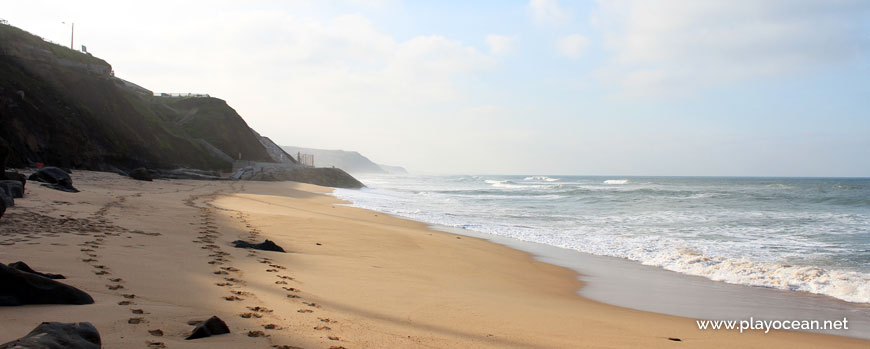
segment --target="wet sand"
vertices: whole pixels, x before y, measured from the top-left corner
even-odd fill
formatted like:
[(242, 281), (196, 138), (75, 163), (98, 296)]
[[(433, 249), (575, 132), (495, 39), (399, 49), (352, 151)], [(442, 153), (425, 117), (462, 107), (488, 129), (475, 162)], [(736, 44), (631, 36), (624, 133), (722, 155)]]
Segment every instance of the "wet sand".
[[(698, 330), (693, 319), (651, 313), (599, 303), (576, 295), (582, 285), (574, 271), (537, 261), (529, 254), (487, 241), (428, 229), (424, 224), (339, 205), (340, 201), (324, 194), (330, 189), (291, 182), (235, 182), (167, 181), (141, 182), (107, 173), (76, 171), (72, 176), (81, 193), (64, 193), (28, 182), (26, 198), (17, 200), (0, 222), (0, 262), (24, 261), (38, 271), (65, 274), (67, 283), (91, 293), (97, 303), (83, 306), (44, 305), (0, 308), (0, 343), (21, 337), (42, 321), (90, 321), (99, 329), (105, 347), (255, 347), (354, 348), (391, 347), (671, 347), (679, 345), (701, 347), (867, 347), (868, 341), (836, 336), (780, 331), (769, 334)], [(187, 323), (216, 315), (226, 321), (232, 334), (190, 341), (182, 339), (194, 328)], [(233, 249), (231, 242), (240, 239), (255, 243), (270, 238), (289, 253)]]

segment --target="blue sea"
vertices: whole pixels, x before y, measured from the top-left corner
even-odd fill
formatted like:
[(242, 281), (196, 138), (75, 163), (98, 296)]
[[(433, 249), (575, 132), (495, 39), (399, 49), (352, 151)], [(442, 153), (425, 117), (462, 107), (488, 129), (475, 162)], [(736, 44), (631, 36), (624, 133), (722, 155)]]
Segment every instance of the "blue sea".
[(369, 187), (359, 190), (336, 189), (334, 195), (356, 206), (424, 222), (539, 243), (596, 255), (616, 257), (681, 273), (736, 284), (809, 292), (858, 303), (870, 303), (870, 179), (822, 178), (616, 177), (562, 176), (408, 176), (379, 175), (358, 177)]

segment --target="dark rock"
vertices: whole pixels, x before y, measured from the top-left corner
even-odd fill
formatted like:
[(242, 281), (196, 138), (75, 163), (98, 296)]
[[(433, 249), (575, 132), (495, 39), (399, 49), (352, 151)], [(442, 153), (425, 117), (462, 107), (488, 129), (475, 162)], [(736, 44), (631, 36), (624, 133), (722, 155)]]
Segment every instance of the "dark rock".
[(34, 274), (18, 270), (0, 263), (0, 306), (15, 306), (29, 304), (93, 304), (94, 300), (90, 295), (74, 287)]
[(262, 243), (256, 244), (249, 243), (241, 240), (237, 240), (233, 242), (235, 248), (247, 248), (268, 251), (285, 252), (285, 250), (270, 240), (266, 240)]
[(20, 348), (37, 349), (97, 349), (101, 348), (101, 339), (98, 331), (91, 323), (87, 322), (71, 323), (49, 322), (43, 322), (25, 336), (16, 340), (0, 345), (0, 349), (16, 349)]
[(14, 198), (23, 198), (24, 189), (20, 181), (14, 180), (0, 180), (0, 188), (5, 192), (7, 196)]
[(8, 264), (9, 267), (25, 272), (42, 276), (51, 279), (65, 279), (64, 275), (58, 274), (44, 273), (38, 272), (29, 267), (27, 264), (22, 261), (12, 263)]
[(21, 182), (22, 189), (26, 190), (26, 185), (27, 177), (23, 174), (22, 174), (15, 172), (10, 171), (6, 171), (5, 176), (7, 180), (16, 180), (20, 182)]
[(217, 335), (231, 333), (226, 323), (216, 316), (213, 316), (207, 320), (196, 325), (191, 335), (185, 339), (188, 340), (202, 338)]
[(6, 203), (4, 199), (2, 198), (0, 198), (0, 217), (1, 219), (6, 210)]
[(14, 206), (14, 199), (10, 196), (6, 194), (5, 190), (0, 189), (0, 202), (2, 202), (4, 212), (7, 207), (11, 207)]
[(159, 176), (163, 178), (170, 179), (182, 179), (205, 180), (219, 180), (223, 179), (218, 172), (211, 171), (201, 170), (185, 168), (178, 168), (180, 169), (168, 170), (158, 170)]
[(53, 189), (70, 192), (78, 192), (78, 190), (73, 187), (72, 180), (67, 172), (55, 167), (46, 167), (39, 170), (30, 176), (29, 179), (45, 183), (44, 186), (47, 186)]
[(140, 167), (140, 168), (135, 169), (130, 172), (129, 175), (131, 178), (142, 181), (152, 181), (153, 178), (148, 170)]

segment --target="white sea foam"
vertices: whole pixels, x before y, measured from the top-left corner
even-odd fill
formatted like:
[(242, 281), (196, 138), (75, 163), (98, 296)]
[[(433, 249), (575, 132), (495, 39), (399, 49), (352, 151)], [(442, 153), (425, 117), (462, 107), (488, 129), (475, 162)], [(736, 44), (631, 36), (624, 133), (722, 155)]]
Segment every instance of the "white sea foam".
[(621, 185), (626, 184), (630, 181), (629, 180), (623, 179), (609, 179), (611, 180), (607, 180), (603, 181), (604, 184), (611, 185)]
[(529, 181), (544, 181), (551, 182), (558, 181), (561, 179), (557, 178), (552, 178), (545, 176), (530, 176), (532, 177), (528, 177), (524, 178), (524, 180)]
[[(865, 233), (870, 220), (866, 214), (849, 212), (826, 212), (778, 210), (681, 210), (669, 207), (642, 214), (620, 212), (623, 206), (608, 201), (627, 195), (633, 200), (649, 197), (647, 192), (637, 194), (612, 187), (613, 190), (586, 190), (576, 193), (552, 190), (553, 184), (532, 183), (521, 185), (509, 180), (491, 179), (457, 187), (428, 182), (424, 184), (404, 183), (404, 188), (424, 188), (428, 191), (367, 189), (357, 190), (335, 190), (334, 195), (357, 206), (429, 223), (456, 227), (600, 255), (622, 258), (678, 272), (730, 283), (808, 292), (825, 295), (851, 302), (870, 303), (870, 273), (851, 270), (824, 261), (825, 256), (835, 255), (842, 246), (830, 244), (829, 240), (817, 239), (819, 226), (782, 226), (791, 222), (827, 222), (837, 228), (826, 233), (858, 236)], [(740, 191), (673, 189), (665, 188), (671, 197), (688, 198), (693, 206), (696, 202), (740, 195)], [(552, 210), (565, 201), (552, 201), (574, 197), (593, 202), (586, 214), (577, 214), (574, 206), (558, 212)], [(538, 200), (543, 211), (511, 203), (531, 199)], [(576, 187), (605, 188), (600, 184), (569, 184)], [(603, 184), (627, 184), (628, 180), (612, 179)], [(594, 210), (607, 205), (615, 205), (607, 210)], [(450, 190), (462, 190), (453, 195)]]

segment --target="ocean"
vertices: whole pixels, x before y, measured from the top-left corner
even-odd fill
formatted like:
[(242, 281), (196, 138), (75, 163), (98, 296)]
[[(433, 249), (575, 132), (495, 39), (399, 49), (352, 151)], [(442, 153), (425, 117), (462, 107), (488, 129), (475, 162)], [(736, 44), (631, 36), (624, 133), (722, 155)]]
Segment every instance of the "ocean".
[(333, 194), (360, 207), (427, 223), (548, 245), (595, 255), (615, 257), (680, 273), (736, 284), (814, 293), (856, 303), (870, 303), (870, 179), (826, 178), (636, 177), (544, 176), (421, 176), (370, 175), (357, 177), (369, 187), (359, 190), (338, 189)]

